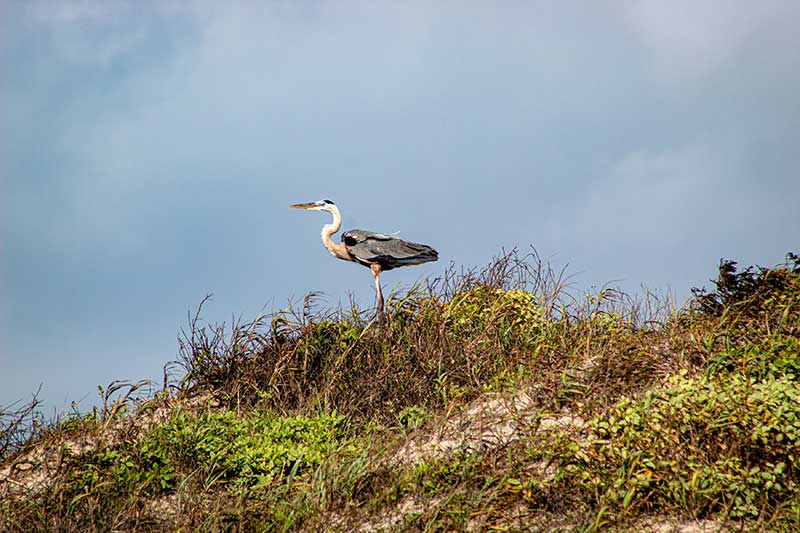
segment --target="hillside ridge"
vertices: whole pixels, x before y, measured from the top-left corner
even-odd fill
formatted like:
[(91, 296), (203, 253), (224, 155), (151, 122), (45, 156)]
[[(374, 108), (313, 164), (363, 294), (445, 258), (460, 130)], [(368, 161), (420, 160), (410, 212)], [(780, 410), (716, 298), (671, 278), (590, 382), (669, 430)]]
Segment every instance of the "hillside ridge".
[(694, 289), (692, 299), (680, 309), (665, 297), (648, 293), (635, 298), (606, 287), (593, 294), (573, 294), (562, 271), (554, 271), (535, 254), (508, 253), (494, 259), (484, 269), (449, 271), (390, 296), (386, 321), (356, 307), (319, 310), (311, 293), (299, 308), (232, 324), (203, 325), (200, 306), (180, 340), (178, 360), (165, 367), (165, 383), (156, 392), (143, 394), (146, 384), (117, 382), (101, 390), (103, 405), (90, 413), (73, 413), (51, 422), (37, 417), (34, 404), (0, 409), (0, 530), (93, 530), (168, 531), (184, 530), (379, 531), (591, 531), (608, 529), (638, 531), (797, 530), (800, 526), (800, 488), (797, 463), (800, 441), (800, 258), (793, 253), (779, 266), (739, 268), (734, 261), (721, 261), (713, 290)]

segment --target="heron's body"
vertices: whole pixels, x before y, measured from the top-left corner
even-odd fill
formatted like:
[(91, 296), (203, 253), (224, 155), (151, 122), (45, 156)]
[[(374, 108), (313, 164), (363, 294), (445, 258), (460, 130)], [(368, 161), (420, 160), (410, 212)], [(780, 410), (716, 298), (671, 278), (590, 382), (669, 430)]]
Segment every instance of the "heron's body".
[(414, 265), (437, 260), (438, 256), (437, 251), (428, 246), (400, 239), (394, 236), (360, 230), (351, 230), (342, 234), (341, 239), (353, 260), (365, 266), (379, 265), (382, 271), (387, 271), (401, 266)]
[(327, 199), (319, 202), (293, 205), (290, 207), (326, 211), (332, 213), (333, 223), (324, 225), (321, 232), (322, 242), (332, 255), (340, 259), (358, 263), (371, 269), (374, 274), (379, 311), (383, 311), (383, 298), (379, 278), (380, 272), (403, 266), (420, 264), (438, 260), (438, 252), (429, 246), (408, 241), (389, 235), (362, 230), (351, 230), (342, 234), (340, 243), (334, 243), (330, 238), (341, 228), (341, 216), (335, 204)]

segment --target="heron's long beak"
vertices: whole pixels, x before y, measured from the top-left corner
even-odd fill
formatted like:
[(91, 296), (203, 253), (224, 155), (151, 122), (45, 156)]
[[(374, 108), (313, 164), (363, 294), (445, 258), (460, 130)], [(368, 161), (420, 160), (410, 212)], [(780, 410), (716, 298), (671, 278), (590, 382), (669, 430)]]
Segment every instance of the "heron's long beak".
[(318, 205), (314, 202), (310, 202), (312, 203), (302, 203), (294, 204), (290, 206), (291, 208), (302, 209), (309, 209), (317, 206)]

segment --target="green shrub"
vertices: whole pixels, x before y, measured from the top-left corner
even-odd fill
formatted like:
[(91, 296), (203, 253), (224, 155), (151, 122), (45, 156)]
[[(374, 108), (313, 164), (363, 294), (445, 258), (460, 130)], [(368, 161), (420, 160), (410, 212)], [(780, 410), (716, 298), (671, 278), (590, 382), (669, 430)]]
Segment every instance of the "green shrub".
[(324, 414), (314, 417), (280, 417), (265, 414), (239, 418), (233, 411), (219, 414), (204, 414), (197, 416), (180, 414), (152, 432), (144, 442), (143, 447), (164, 449), (173, 463), (201, 469), (208, 478), (235, 482), (240, 485), (270, 484), (276, 479), (293, 468), (298, 472), (320, 463), (340, 436), (342, 417)]
[(722, 350), (718, 355), (709, 361), (709, 370), (713, 373), (737, 371), (757, 379), (770, 375), (778, 376), (783, 375), (797, 378), (800, 374), (800, 338), (776, 334), (761, 339), (755, 342), (749, 342)]
[(459, 335), (475, 335), (484, 332), (501, 340), (507, 345), (535, 338), (541, 331), (546, 319), (538, 304), (538, 300), (532, 293), (522, 290), (505, 290), (484, 285), (477, 285), (467, 292), (456, 294), (447, 305), (443, 319), (453, 332)]
[(78, 493), (88, 494), (97, 490), (118, 494), (139, 493), (147, 495), (153, 495), (175, 488), (176, 472), (165, 456), (165, 451), (145, 444), (139, 448), (129, 443), (121, 446), (117, 449), (106, 447), (99, 449), (84, 459), (82, 467), (71, 475), (72, 489)]
[(648, 392), (639, 399), (624, 399), (607, 413), (591, 421), (590, 428), (598, 438), (579, 452), (592, 475), (587, 476), (587, 485), (602, 495), (603, 503), (619, 510), (626, 510), (633, 507), (657, 508), (663, 505), (680, 508), (694, 514), (726, 510), (733, 517), (758, 516), (762, 510), (798, 495), (796, 460), (800, 451), (800, 384), (787, 377), (769, 377), (758, 383), (743, 374), (689, 377), (684, 372), (670, 379), (665, 387)]
[(771, 303), (776, 296), (795, 294), (800, 282), (800, 256), (791, 252), (786, 255), (785, 263), (775, 268), (748, 267), (737, 273), (737, 262), (730, 260), (721, 260), (718, 269), (718, 277), (713, 282), (716, 287), (714, 291), (709, 292), (704, 289), (693, 288), (695, 310), (699, 312), (719, 317), (727, 309), (733, 308), (746, 313), (754, 313), (765, 304)]

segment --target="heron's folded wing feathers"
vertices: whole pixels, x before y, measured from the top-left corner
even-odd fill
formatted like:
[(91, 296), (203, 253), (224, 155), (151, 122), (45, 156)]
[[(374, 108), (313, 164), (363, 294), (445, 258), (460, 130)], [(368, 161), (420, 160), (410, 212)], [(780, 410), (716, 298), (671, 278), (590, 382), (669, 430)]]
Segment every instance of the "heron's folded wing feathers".
[(378, 263), (386, 270), (400, 266), (418, 264), (438, 260), (438, 252), (429, 246), (400, 239), (394, 236), (361, 230), (352, 230), (342, 234), (342, 240), (351, 255), (359, 262), (363, 264)]

